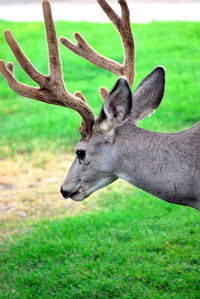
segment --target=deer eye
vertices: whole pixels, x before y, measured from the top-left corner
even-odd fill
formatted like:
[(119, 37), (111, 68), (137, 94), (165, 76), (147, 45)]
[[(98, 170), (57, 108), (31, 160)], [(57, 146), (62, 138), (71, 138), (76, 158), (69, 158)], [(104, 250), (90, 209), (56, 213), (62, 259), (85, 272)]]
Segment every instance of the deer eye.
[(85, 156), (85, 150), (78, 150), (77, 149), (76, 154), (79, 160), (84, 160)]

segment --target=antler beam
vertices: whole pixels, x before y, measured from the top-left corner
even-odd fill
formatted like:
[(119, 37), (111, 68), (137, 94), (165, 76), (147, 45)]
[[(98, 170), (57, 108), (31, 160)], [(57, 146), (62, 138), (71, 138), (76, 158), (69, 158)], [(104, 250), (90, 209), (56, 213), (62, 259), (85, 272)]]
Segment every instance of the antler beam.
[(40, 88), (32, 87), (18, 82), (14, 75), (14, 67), (12, 63), (5, 64), (4, 60), (0, 60), (0, 71), (7, 81), (11, 89), (20, 95), (40, 101), (69, 108), (77, 111), (82, 116), (82, 125), (80, 129), (80, 132), (83, 137), (90, 135), (95, 118), (93, 112), (80, 92), (76, 93), (76, 95), (69, 93), (65, 87), (64, 83), (57, 38), (51, 10), (50, 2), (47, 0), (43, 0), (43, 9), (49, 56), (49, 62), (50, 74), (47, 76), (40, 73), (30, 62), (23, 52), (10, 31), (5, 31), (5, 38), (17, 60), (29, 77), (38, 84)]

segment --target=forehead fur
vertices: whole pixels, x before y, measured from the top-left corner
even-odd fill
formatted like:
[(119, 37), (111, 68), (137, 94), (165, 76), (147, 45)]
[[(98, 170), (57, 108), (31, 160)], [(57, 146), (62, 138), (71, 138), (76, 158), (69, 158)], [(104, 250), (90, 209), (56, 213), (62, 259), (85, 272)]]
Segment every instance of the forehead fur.
[(97, 123), (95, 123), (92, 130), (92, 134), (89, 137), (83, 138), (79, 141), (76, 147), (76, 150), (85, 150), (89, 148), (91, 144), (91, 146), (95, 144), (99, 144), (99, 145), (103, 143), (105, 144), (106, 140), (104, 134), (104, 133)]

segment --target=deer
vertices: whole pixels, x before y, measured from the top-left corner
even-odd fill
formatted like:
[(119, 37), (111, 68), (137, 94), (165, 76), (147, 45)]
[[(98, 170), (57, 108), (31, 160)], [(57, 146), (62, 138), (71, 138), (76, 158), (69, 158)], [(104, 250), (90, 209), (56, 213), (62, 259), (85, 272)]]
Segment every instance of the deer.
[(18, 62), (30, 78), (37, 83), (38, 87), (29, 86), (19, 82), (15, 76), (13, 63), (0, 60), (0, 71), (11, 89), (16, 93), (22, 96), (50, 104), (62, 106), (77, 111), (83, 119), (79, 130), (81, 138), (76, 147), (76, 156), (60, 190), (65, 199), (71, 198), (76, 201), (82, 201), (96, 191), (110, 184), (120, 178), (137, 187), (169, 203), (187, 206), (200, 210), (200, 122), (186, 130), (173, 133), (160, 133), (143, 129), (137, 126), (139, 122), (154, 112), (159, 106), (164, 95), (165, 83), (165, 68), (161, 66), (156, 67), (151, 73), (147, 75), (132, 93), (131, 88), (135, 78), (135, 44), (130, 21), (130, 12), (126, 0), (118, 0), (121, 10), (121, 17), (116, 13), (106, 0), (97, 0), (99, 5), (109, 18), (116, 28), (121, 38), (124, 52), (124, 60), (123, 65), (96, 52), (78, 32), (74, 32), (75, 44), (65, 37), (60, 38), (60, 43), (76, 54), (98, 67), (114, 73), (118, 78), (111, 92), (105, 87), (100, 87), (100, 95), (104, 101), (99, 115), (96, 117), (83, 94), (79, 90), (73, 94), (68, 91), (64, 82), (58, 42), (55, 26), (52, 15), (50, 0), (44, 0), (42, 2), (49, 58), (49, 75), (44, 75), (37, 70), (25, 55), (10, 30), (5, 31), (5, 38)]

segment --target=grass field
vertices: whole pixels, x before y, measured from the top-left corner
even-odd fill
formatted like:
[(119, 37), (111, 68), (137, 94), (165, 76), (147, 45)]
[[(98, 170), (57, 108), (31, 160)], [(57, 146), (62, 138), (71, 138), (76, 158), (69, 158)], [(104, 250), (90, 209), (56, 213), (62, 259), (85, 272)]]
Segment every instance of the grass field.
[[(71, 160), (73, 148), (78, 139), (79, 116), (73, 111), (44, 104), (17, 96), (8, 88), (3, 78), (0, 77), (0, 189), (0, 205), (2, 237), (0, 259), (0, 298), (112, 298), (177, 298), (200, 299), (200, 261), (199, 257), (200, 241), (199, 229), (200, 223), (199, 212), (190, 208), (171, 205), (156, 198), (121, 181), (97, 192), (83, 203), (65, 202), (60, 199), (58, 191)], [(140, 124), (144, 128), (161, 132), (169, 132), (185, 129), (200, 120), (199, 103), (200, 68), (200, 23), (173, 22), (155, 22), (153, 23), (133, 26), (137, 47), (137, 76), (135, 86), (157, 65), (165, 65), (167, 73), (167, 79), (165, 96), (158, 112)], [(65, 79), (69, 91), (82, 90), (97, 114), (100, 109), (102, 102), (98, 94), (98, 87), (102, 85), (110, 88), (114, 85), (116, 77), (87, 63), (61, 47)], [(15, 61), (3, 38), (2, 30), (10, 28), (28, 56), (41, 72), (47, 73), (47, 55), (42, 23), (14, 23), (0, 21), (0, 58), (10, 61)], [(97, 50), (113, 59), (121, 61), (121, 49), (118, 37), (110, 24), (97, 24), (57, 22), (58, 34), (71, 37), (73, 31), (80, 31)], [(32, 83), (16, 64), (16, 77), (25, 83)]]

